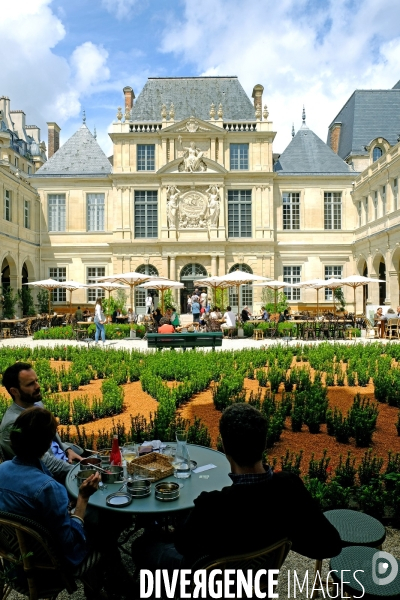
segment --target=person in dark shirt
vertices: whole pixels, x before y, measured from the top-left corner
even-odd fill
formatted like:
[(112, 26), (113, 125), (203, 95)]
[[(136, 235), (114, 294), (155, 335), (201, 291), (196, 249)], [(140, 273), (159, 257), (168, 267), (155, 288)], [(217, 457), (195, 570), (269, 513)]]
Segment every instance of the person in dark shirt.
[(75, 319), (77, 322), (80, 321), (82, 322), (84, 318), (83, 313), (80, 306), (79, 305), (75, 313)]
[(152, 315), (157, 324), (157, 327), (159, 324), (162, 317), (163, 319), (163, 316), (160, 309), (158, 308), (156, 308)]
[(248, 308), (248, 306), (245, 306), (242, 310), (241, 314), (242, 322), (244, 323), (249, 320), (250, 320), (251, 316), (251, 314)]
[(144, 538), (137, 548), (133, 544), (134, 560), (138, 560), (141, 568), (155, 569), (164, 568), (170, 569), (191, 566), (198, 557), (208, 555), (214, 558), (260, 550), (284, 538), (288, 538), (292, 543), (292, 550), (310, 558), (333, 557), (341, 551), (342, 543), (338, 532), (325, 517), (299, 477), (289, 472), (274, 472), (261, 461), (266, 446), (267, 420), (261, 412), (245, 403), (238, 403), (230, 406), (223, 413), (220, 422), (220, 432), (226, 456), (230, 464), (232, 485), (224, 488), (220, 491), (202, 492), (194, 501), (194, 507), (187, 518), (176, 530), (174, 543), (163, 543), (154, 538)]

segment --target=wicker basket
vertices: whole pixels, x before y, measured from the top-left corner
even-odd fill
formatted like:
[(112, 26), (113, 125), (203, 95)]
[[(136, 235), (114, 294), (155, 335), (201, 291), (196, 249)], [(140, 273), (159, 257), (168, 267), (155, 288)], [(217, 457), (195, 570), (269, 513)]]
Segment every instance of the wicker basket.
[(127, 463), (127, 468), (128, 474), (151, 478), (155, 481), (160, 480), (173, 474), (174, 469), (167, 457), (158, 453), (152, 452)]

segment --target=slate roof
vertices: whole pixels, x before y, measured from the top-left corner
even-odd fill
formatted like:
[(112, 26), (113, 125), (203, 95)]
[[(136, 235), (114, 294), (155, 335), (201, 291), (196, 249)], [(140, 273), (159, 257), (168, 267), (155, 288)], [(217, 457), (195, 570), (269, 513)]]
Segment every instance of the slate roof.
[(255, 120), (255, 111), (254, 106), (236, 76), (225, 77), (149, 78), (139, 95), (132, 109), (132, 120), (137, 121), (160, 121), (162, 104), (166, 105), (168, 113), (171, 102), (175, 108), (175, 122), (193, 116), (203, 120), (210, 120), (209, 114), (211, 103), (214, 103), (216, 111), (221, 102), (223, 110), (224, 120)]
[(112, 172), (112, 166), (96, 140), (84, 123), (76, 133), (72, 135), (46, 163), (37, 171), (33, 177), (53, 177), (57, 176), (66, 177), (86, 176), (101, 177), (105, 177)]
[(274, 171), (279, 175), (351, 175), (354, 177), (355, 171), (336, 154), (312, 131), (304, 124), (298, 131), (280, 157), (274, 167)]
[(385, 138), (392, 145), (397, 144), (397, 138), (400, 132), (400, 80), (391, 90), (356, 90), (332, 122), (330, 126), (337, 122), (341, 123), (341, 129), (338, 153), (343, 159), (355, 155), (368, 155), (364, 147), (369, 145), (371, 141), (379, 137)]

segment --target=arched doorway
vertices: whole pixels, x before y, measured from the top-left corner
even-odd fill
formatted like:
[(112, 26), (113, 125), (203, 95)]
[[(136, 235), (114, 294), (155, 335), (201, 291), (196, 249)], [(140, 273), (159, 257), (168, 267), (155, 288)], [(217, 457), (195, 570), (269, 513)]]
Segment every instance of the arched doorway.
[(1, 284), (4, 289), (8, 288), (10, 285), (10, 266), (6, 258), (3, 261), (1, 269)]
[[(146, 298), (148, 290), (141, 289), (137, 287), (135, 289), (135, 309), (138, 314), (146, 314)], [(150, 264), (141, 264), (136, 270), (137, 273), (148, 275), (150, 277), (158, 277), (159, 275), (157, 268)], [(157, 291), (153, 290), (149, 290), (153, 298), (153, 302), (155, 309), (158, 303), (158, 295)]]
[(379, 283), (379, 304), (382, 305), (384, 304), (386, 297), (386, 265), (384, 261), (383, 256), (379, 264), (379, 268), (378, 275), (379, 279), (383, 280), (385, 282)]
[(21, 273), (22, 279), (22, 285), (27, 284), (29, 280), (29, 277), (28, 268), (25, 262), (24, 262)]
[(187, 299), (188, 295), (192, 295), (195, 288), (193, 282), (197, 279), (205, 277), (208, 275), (206, 269), (201, 264), (197, 263), (190, 263), (183, 267), (180, 273), (180, 282), (184, 284), (185, 287), (180, 290), (180, 305), (181, 313), (186, 313), (187, 309)]
[[(252, 312), (253, 296), (253, 288), (252, 284), (248, 284), (240, 286), (240, 305), (242, 308), (247, 305)], [(232, 286), (229, 290), (229, 303), (232, 308), (233, 313), (238, 310), (238, 303), (237, 288)], [(242, 263), (235, 263), (229, 270), (229, 274), (237, 270), (240, 270), (247, 273), (253, 274), (251, 267), (246, 264)]]

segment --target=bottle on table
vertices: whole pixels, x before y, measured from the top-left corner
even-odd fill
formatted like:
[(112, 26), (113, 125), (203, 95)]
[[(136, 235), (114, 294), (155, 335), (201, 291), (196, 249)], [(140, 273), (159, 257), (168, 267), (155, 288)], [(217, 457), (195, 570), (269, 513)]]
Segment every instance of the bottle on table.
[(110, 456), (110, 465), (113, 466), (122, 466), (122, 458), (118, 442), (118, 435), (114, 435), (113, 438), (112, 448)]

